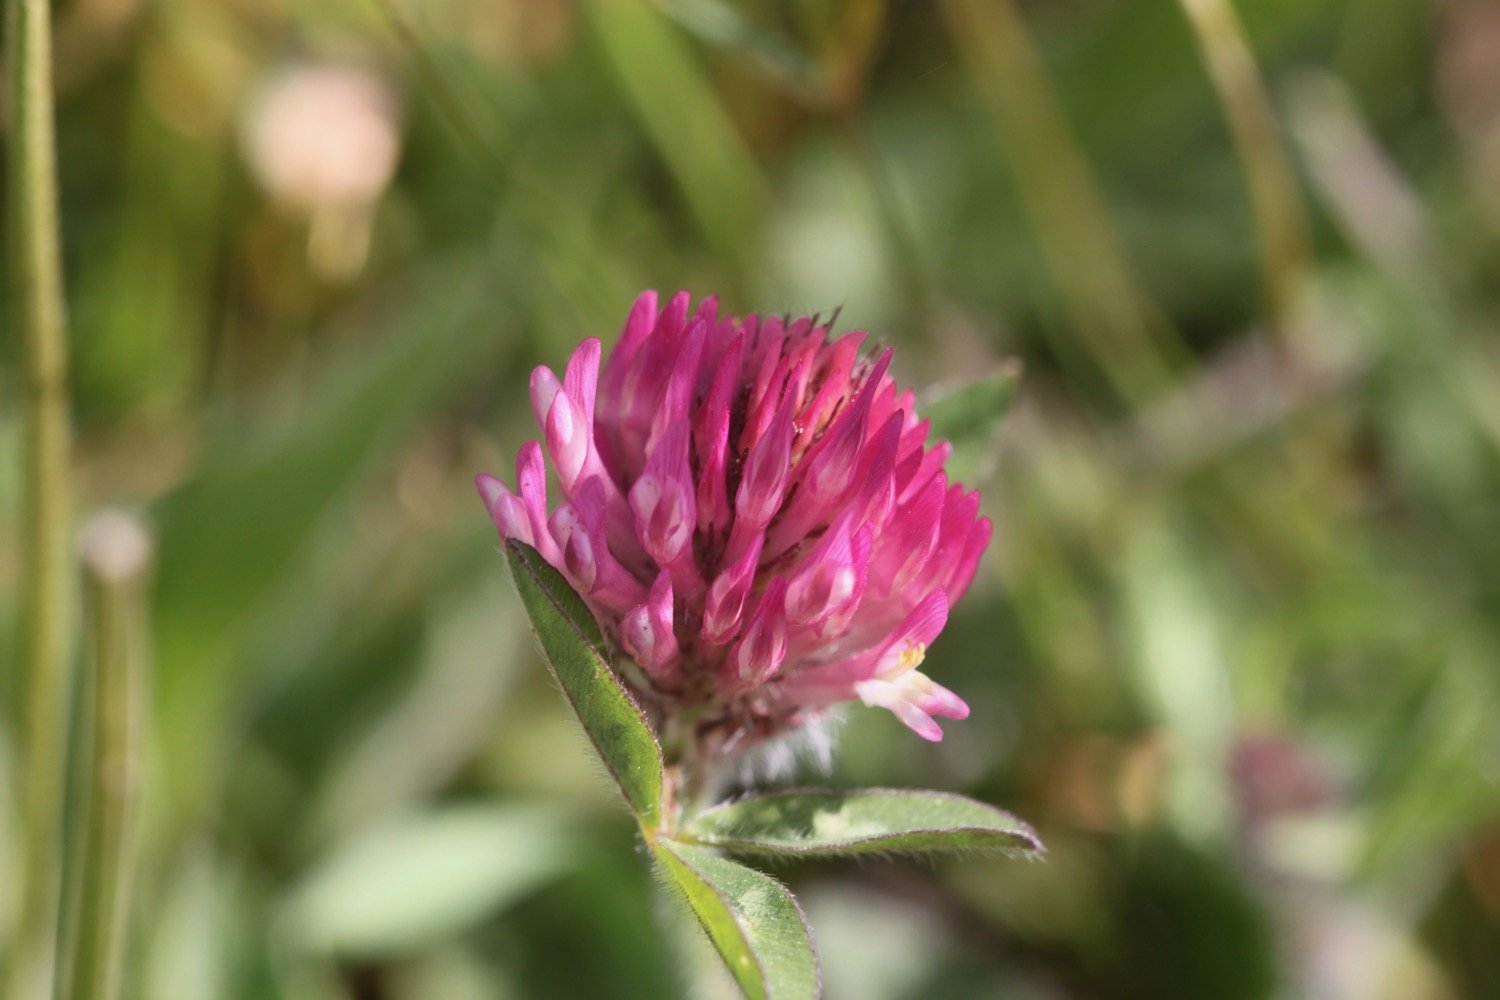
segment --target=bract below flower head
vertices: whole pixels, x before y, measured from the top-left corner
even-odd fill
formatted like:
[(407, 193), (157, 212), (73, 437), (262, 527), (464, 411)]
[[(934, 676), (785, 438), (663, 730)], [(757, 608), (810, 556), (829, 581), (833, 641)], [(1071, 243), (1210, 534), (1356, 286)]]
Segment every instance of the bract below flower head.
[[(532, 373), (532, 405), (543, 443), (529, 442), (518, 455), (515, 490), (489, 475), (478, 476), (478, 489), (502, 537), (530, 543), (583, 595), (618, 649), (640, 669), (623, 673), (659, 720), (690, 711), (700, 732), (715, 730), (721, 747), (742, 748), (822, 715), (831, 705), (854, 700), (887, 708), (921, 737), (941, 739), (935, 717), (965, 718), (965, 702), (917, 670), (955, 602), (969, 585), (992, 528), (978, 513), (978, 495), (945, 478), (946, 442), (927, 443), (928, 424), (916, 416), (912, 392), (899, 392), (889, 374), (889, 349), (861, 356), (862, 332), (833, 337), (815, 318), (721, 317), (712, 297), (693, 310), (686, 292), (661, 305), (649, 291), (639, 297), (601, 370), (601, 344), (590, 338), (577, 349), (560, 379), (544, 366)], [(549, 513), (542, 451), (550, 461), (563, 496)]]

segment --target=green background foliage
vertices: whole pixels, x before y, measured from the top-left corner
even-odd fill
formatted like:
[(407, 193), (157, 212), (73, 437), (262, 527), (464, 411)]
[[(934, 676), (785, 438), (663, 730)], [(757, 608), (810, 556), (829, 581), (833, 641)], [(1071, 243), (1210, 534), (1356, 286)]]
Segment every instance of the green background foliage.
[[(1193, 30), (1182, 2), (1047, 2), (358, 0), (73, 2), (58, 4), (59, 137), (81, 510), (118, 503), (144, 511), (159, 537), (150, 749), (129, 994), (154, 1000), (686, 996), (715, 960), (659, 930), (664, 901), (624, 811), (539, 659), (471, 475), (508, 472), (530, 427), (526, 374), (592, 334), (610, 342), (639, 288), (717, 292), (731, 311), (821, 311), (897, 347), (896, 374), (931, 397), (1019, 358), (1025, 371), (994, 445), (961, 454), (998, 530), (989, 557), (923, 667), (974, 708), (929, 747), (882, 712), (850, 712), (830, 776), (804, 771), (799, 784), (944, 788), (1001, 806), (1038, 828), (1048, 861), (783, 858), (770, 869), (806, 909), (829, 997), (1482, 997), (1500, 975), (1500, 285), (1498, 28), (1481, 0), (1240, 0), (1236, 5), (1275, 115), (1269, 137), (1229, 123), (1255, 117), (1254, 89), (1227, 116), (1210, 75), (1234, 40)], [(308, 62), (363, 66), (396, 94), (399, 165), (389, 188), (357, 213), (301, 208), (269, 194), (246, 158), (255, 103), (281, 72)], [(25, 863), (15, 847), (18, 344), (0, 344), (0, 887)], [(14, 915), (0, 892), (0, 941)]]

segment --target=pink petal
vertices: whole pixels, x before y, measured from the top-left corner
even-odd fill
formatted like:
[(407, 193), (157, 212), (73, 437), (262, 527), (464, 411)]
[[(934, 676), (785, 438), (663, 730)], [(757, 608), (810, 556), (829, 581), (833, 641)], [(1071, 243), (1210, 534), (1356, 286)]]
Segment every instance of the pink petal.
[(714, 580), (707, 593), (702, 632), (704, 639), (713, 645), (726, 642), (736, 634), (741, 622), (745, 601), (751, 587), (761, 551), (764, 535), (756, 535), (749, 543), (744, 553)]
[(497, 478), (487, 474), (479, 474), (474, 482), (502, 540), (514, 539), (534, 546), (530, 522), (523, 502), (516, 496)]
[(910, 474), (903, 480), (898, 473), (898, 482), (900, 486), (899, 500), (904, 503), (942, 470), (951, 454), (951, 445), (945, 441), (940, 441), (932, 448), (925, 451), (917, 450), (912, 453), (917, 460), (910, 468)]
[(819, 358), (820, 369), (815, 375), (819, 385), (818, 391), (799, 417), (803, 438), (809, 441), (822, 429), (851, 391), (849, 375), (853, 368), (859, 347), (866, 335), (860, 331), (853, 331), (833, 343), (824, 347)]
[(797, 544), (817, 527), (832, 522), (849, 496), (863, 484), (856, 473), (868, 434), (868, 414), (876, 383), (889, 364), (891, 352), (887, 349), (876, 363), (871, 377), (855, 400), (809, 450), (798, 467), (798, 474), (791, 486), (793, 494), (768, 546), (768, 557), (774, 558)]
[(726, 679), (731, 690), (745, 690), (759, 686), (775, 676), (785, 658), (787, 650), (787, 626), (782, 606), (786, 588), (785, 579), (777, 579), (770, 586), (759, 602), (740, 640), (731, 648), (725, 663), (730, 673)]
[(873, 680), (856, 684), (858, 697), (868, 706), (887, 708), (904, 724), (922, 738), (934, 742), (940, 742), (944, 733), (930, 715), (917, 705), (908, 700), (898, 685), (883, 680)]
[(669, 425), (677, 421), (690, 419), (697, 392), (700, 364), (709, 326), (696, 318), (692, 323), (667, 380), (664, 396), (654, 418), (648, 447), (653, 446)]
[(588, 338), (582, 342), (571, 357), (564, 376), (563, 389), (577, 404), (583, 416), (583, 424), (592, 429), (594, 422), (597, 384), (599, 379), (599, 369), (601, 346), (598, 338)]
[(572, 502), (560, 508), (549, 521), (550, 533), (561, 550), (564, 570), (583, 595), (619, 613), (644, 600), (644, 589), (640, 582), (622, 566), (611, 551), (606, 539), (606, 486), (597, 475), (584, 481)]
[(578, 517), (572, 504), (564, 504), (549, 518), (549, 532), (563, 553), (564, 571), (576, 589), (587, 595), (593, 590), (597, 577), (598, 567), (593, 545), (586, 532), (578, 529)]
[(882, 707), (891, 711), (905, 724), (920, 736), (931, 741), (941, 741), (943, 734), (933, 717), (939, 716), (960, 720), (968, 716), (969, 708), (960, 698), (919, 672), (911, 671), (894, 680), (876, 679), (855, 684), (857, 696), (868, 705)]
[(608, 367), (618, 370), (628, 365), (639, 351), (645, 340), (655, 328), (658, 315), (658, 295), (653, 289), (641, 293), (634, 302), (623, 327), (618, 341), (611, 354)]
[(544, 425), (548, 453), (552, 460), (564, 493), (571, 496), (587, 465), (590, 454), (591, 429), (577, 403), (563, 390), (555, 394)]
[(860, 492), (853, 502), (854, 509), (860, 511), (862, 519), (875, 526), (884, 527), (894, 511), (896, 496), (893, 474), (899, 440), (901, 416), (893, 413), (867, 447), (859, 475), (863, 483)]
[(898, 508), (893, 516), (892, 524), (887, 527), (887, 535), (893, 532), (905, 542), (906, 550), (898, 555), (890, 586), (894, 590), (902, 590), (913, 582), (931, 557), (940, 537), (944, 501), (947, 490), (946, 477), (939, 473), (911, 502)]
[(966, 592), (976, 573), (980, 560), (990, 541), (993, 529), (992, 522), (987, 518), (980, 518), (966, 541), (962, 556), (949, 580), (943, 587), (955, 602)]
[(757, 530), (765, 526), (780, 507), (788, 479), (790, 450), (792, 441), (794, 401), (787, 395), (766, 432), (747, 457), (735, 501), (738, 531), (741, 523)]
[(533, 415), (539, 429), (545, 431), (547, 418), (557, 394), (562, 391), (562, 385), (548, 366), (538, 366), (533, 370), (530, 380), (530, 397)]
[(562, 566), (561, 554), (554, 543), (548, 530), (546, 472), (540, 443), (528, 440), (518, 452), (516, 463), (517, 492), (521, 498), (531, 530), (533, 543), (546, 561), (556, 567)]
[[(795, 626), (807, 627), (819, 625), (857, 604), (863, 590), (865, 566), (859, 564), (849, 518), (842, 518), (835, 529), (829, 530), (803, 561), (801, 568), (791, 579), (787, 589), (786, 614), (789, 623)], [(861, 548), (868, 557), (869, 532), (867, 528), (861, 532)]]
[(700, 531), (720, 535), (727, 530), (731, 517), (727, 486), (728, 441), (733, 394), (738, 384), (745, 343), (744, 334), (737, 333), (720, 358), (711, 390), (696, 416), (694, 428), (694, 444), (700, 470), (697, 495)]
[(674, 675), (679, 648), (674, 632), (673, 594), (670, 577), (664, 570), (652, 585), (646, 601), (633, 609), (624, 618), (621, 625), (621, 641), (630, 655), (648, 674), (667, 679)]
[(662, 567), (668, 566), (685, 553), (691, 555), (691, 540), (696, 521), (695, 502), (688, 461), (689, 429), (687, 420), (679, 420), (667, 430), (647, 461), (645, 470), (630, 490), (629, 502), (636, 519), (637, 535), (647, 553)]
[(809, 451), (801, 487), (811, 503), (831, 503), (843, 494), (853, 482), (854, 472), (869, 429), (870, 408), (878, 381), (889, 365), (891, 353), (888, 349), (882, 353), (870, 379), (851, 407), (836, 420), (825, 436)]
[(923, 646), (930, 645), (942, 630), (947, 620), (949, 605), (946, 594), (941, 590), (934, 590), (925, 596), (896, 630), (897, 642), (906, 642)]
[(597, 442), (605, 463), (616, 477), (622, 475), (623, 443), (618, 433), (624, 410), (624, 386), (643, 344), (655, 326), (657, 315), (657, 294), (653, 291), (644, 291), (635, 301), (615, 345), (601, 370), (596, 415), (601, 430)]

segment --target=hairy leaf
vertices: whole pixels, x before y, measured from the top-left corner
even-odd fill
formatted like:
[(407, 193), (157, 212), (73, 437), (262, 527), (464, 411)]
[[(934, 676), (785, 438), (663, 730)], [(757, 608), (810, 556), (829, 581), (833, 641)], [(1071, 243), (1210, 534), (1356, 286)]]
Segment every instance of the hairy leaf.
[(992, 850), (1016, 856), (1036, 856), (1045, 849), (1029, 825), (994, 807), (957, 795), (933, 791), (868, 789), (849, 791), (794, 791), (754, 796), (707, 810), (690, 819), (684, 833), (695, 840), (732, 852), (757, 854), (838, 855), (894, 851)]
[(549, 666), (603, 762), (643, 826), (653, 828), (660, 824), (663, 762), (660, 746), (639, 706), (610, 668), (602, 635), (590, 611), (561, 575), (531, 547), (514, 540), (506, 542), (506, 553), (515, 582)]
[(786, 888), (771, 877), (723, 857), (708, 848), (662, 839), (653, 846), (663, 870), (680, 891), (742, 990), (752, 1000), (807, 1000), (820, 994), (820, 974), (808, 927), (796, 900)]

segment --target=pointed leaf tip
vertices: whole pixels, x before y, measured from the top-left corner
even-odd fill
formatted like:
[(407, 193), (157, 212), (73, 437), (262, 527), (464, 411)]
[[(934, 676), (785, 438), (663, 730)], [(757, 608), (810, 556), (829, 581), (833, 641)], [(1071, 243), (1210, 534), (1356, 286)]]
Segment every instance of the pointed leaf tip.
[(642, 827), (653, 830), (660, 825), (663, 766), (662, 750), (641, 708), (610, 667), (605, 642), (592, 613), (564, 579), (534, 548), (512, 539), (505, 544), (506, 556), (517, 588), (549, 666), (589, 738)]

